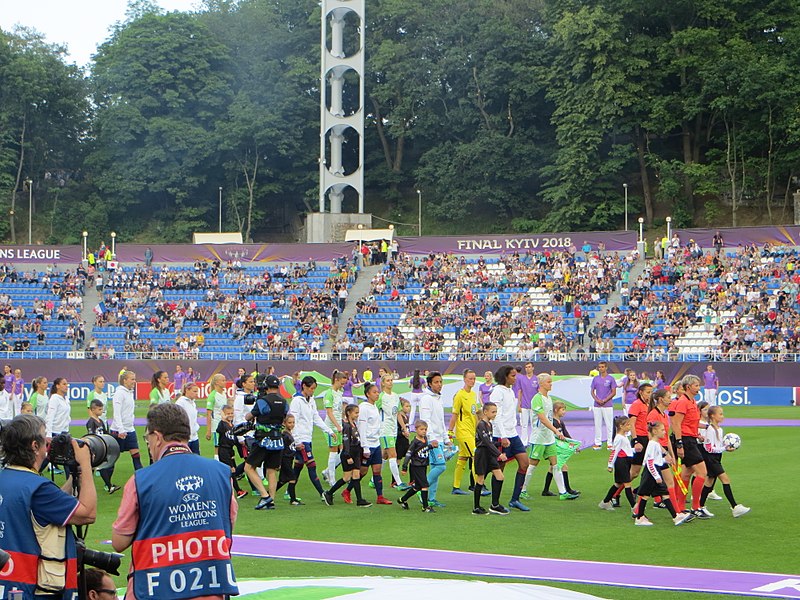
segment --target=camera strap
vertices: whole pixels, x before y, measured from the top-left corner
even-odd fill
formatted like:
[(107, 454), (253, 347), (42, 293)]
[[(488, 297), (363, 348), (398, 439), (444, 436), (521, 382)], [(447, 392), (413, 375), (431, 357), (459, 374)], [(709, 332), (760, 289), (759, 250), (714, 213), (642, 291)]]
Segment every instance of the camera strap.
[(187, 446), (182, 443), (177, 443), (174, 445), (170, 446), (165, 449), (160, 458), (164, 458), (171, 455), (180, 454), (189, 454), (193, 452)]

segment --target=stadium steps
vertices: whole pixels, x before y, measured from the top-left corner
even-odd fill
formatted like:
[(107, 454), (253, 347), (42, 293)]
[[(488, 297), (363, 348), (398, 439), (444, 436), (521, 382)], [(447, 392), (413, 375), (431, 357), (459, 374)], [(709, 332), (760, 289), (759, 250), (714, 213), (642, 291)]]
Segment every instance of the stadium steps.
[(102, 293), (97, 291), (93, 281), (90, 277), (86, 284), (81, 314), (80, 318), (85, 323), (86, 344), (87, 346), (93, 335), (93, 330), (96, 318), (94, 311), (102, 299)]
[[(339, 321), (340, 327), (344, 327), (350, 319), (356, 316), (356, 302), (361, 299), (367, 296), (370, 292), (372, 279), (383, 270), (385, 265), (377, 265), (364, 267), (360, 269), (357, 280), (348, 290), (348, 298), (344, 309), (339, 317)], [(328, 353), (332, 351), (337, 336), (329, 334), (322, 348), (322, 352)]]

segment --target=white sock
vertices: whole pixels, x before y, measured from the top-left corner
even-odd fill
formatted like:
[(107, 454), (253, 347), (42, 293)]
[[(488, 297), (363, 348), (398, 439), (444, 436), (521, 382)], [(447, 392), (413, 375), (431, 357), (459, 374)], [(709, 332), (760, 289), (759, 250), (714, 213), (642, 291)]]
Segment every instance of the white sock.
[(328, 476), (328, 480), (331, 485), (336, 482), (336, 472), (338, 453), (329, 453), (328, 467), (327, 470)]
[(525, 477), (523, 486), (521, 491), (527, 491), (528, 486), (534, 472), (536, 466), (532, 464), (528, 466)]
[(390, 457), (388, 460), (391, 473), (394, 480), (397, 485), (401, 485), (402, 481), (399, 470), (397, 458), (395, 457)]
[(264, 479), (264, 474), (263, 467), (257, 467), (256, 469), (259, 479)]
[(567, 492), (566, 487), (564, 482), (563, 473), (560, 468), (559, 469), (555, 464), (552, 469), (553, 476), (560, 494), (564, 494)]

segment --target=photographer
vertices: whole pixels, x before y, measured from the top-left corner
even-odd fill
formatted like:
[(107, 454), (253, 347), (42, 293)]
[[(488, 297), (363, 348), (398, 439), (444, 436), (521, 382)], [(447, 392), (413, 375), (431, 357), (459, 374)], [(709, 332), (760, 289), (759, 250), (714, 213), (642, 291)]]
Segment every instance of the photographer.
[(85, 570), (86, 594), (87, 600), (116, 600), (117, 596), (117, 592), (115, 583), (108, 573), (100, 569), (89, 568)]
[[(255, 421), (255, 442), (252, 446), (245, 465), (245, 472), (253, 485), (260, 492), (261, 498), (255, 508), (257, 510), (275, 508), (274, 500), (277, 489), (277, 476), (280, 468), (283, 449), (282, 425), (288, 410), (286, 400), (279, 395), (280, 381), (275, 375), (267, 375), (259, 392), (258, 397), (250, 411), (245, 417), (247, 421)], [(266, 470), (269, 487), (268, 495), (263, 483), (256, 470), (262, 463)]]
[(41, 418), (31, 415), (19, 415), (3, 429), (0, 439), (5, 454), (6, 466), (0, 473), (0, 532), (0, 547), (11, 554), (12, 560), (0, 574), (0, 596), (5, 597), (6, 592), (15, 588), (23, 591), (23, 598), (73, 598), (77, 593), (77, 553), (74, 535), (69, 525), (87, 525), (95, 522), (97, 499), (88, 447), (80, 447), (74, 439), (71, 443), (80, 469), (80, 492), (77, 498), (71, 495), (73, 482), (70, 478), (61, 490), (52, 482), (37, 474), (47, 454), (45, 423)]
[(113, 525), (112, 546), (120, 552), (134, 545), (126, 599), (167, 598), (175, 599), (206, 598), (222, 600), (224, 596), (238, 594), (230, 557), (231, 535), (237, 512), (237, 504), (233, 496), (230, 469), (222, 463), (193, 454), (189, 448), (190, 426), (186, 413), (174, 404), (164, 403), (150, 408), (147, 415), (146, 438), (155, 463), (135, 472), (125, 485), (117, 519)]

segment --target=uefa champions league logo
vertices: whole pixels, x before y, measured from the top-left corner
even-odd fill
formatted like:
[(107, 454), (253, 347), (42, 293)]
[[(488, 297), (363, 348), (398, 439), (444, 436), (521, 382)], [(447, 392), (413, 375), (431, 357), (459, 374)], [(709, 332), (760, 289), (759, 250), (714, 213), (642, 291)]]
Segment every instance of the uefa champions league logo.
[(178, 490), (184, 492), (189, 492), (197, 490), (204, 485), (204, 481), (202, 477), (195, 475), (188, 475), (177, 480), (175, 485)]

